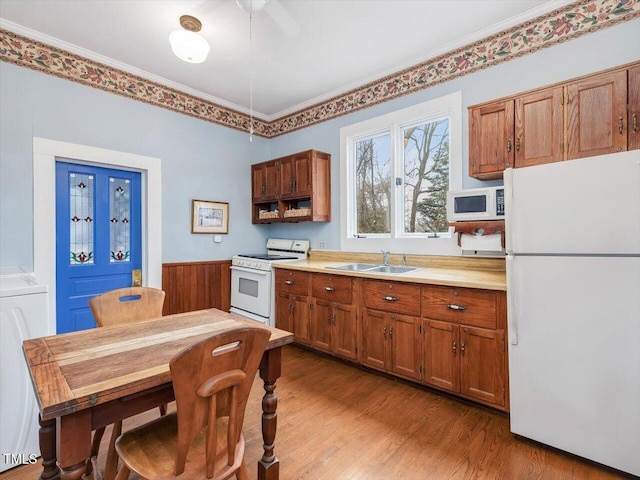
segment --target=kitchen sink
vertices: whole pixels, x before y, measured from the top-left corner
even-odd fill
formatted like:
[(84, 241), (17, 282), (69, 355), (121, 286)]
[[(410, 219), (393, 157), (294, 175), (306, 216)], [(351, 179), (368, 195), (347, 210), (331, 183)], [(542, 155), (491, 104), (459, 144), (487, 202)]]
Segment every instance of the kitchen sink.
[(333, 266), (329, 266), (325, 268), (338, 270), (355, 271), (368, 271), (379, 266), (375, 264), (361, 263), (352, 263), (348, 264)]
[(351, 264), (338, 265), (325, 267), (329, 269), (348, 271), (354, 271), (372, 273), (379, 273), (398, 274), (407, 273), (418, 269), (421, 267), (413, 267), (393, 265), (386, 265), (362, 263), (349, 263)]
[(381, 265), (366, 271), (373, 273), (381, 273), (398, 274), (407, 273), (418, 269), (418, 267), (399, 266), (393, 265)]

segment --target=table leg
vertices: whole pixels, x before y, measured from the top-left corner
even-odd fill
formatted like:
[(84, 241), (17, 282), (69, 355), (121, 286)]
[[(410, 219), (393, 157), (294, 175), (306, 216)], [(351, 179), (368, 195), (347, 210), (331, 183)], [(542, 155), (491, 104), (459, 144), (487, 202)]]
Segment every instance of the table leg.
[(265, 351), (260, 366), (260, 376), (264, 382), (264, 386), (265, 394), (262, 401), (262, 429), (264, 454), (258, 462), (258, 480), (275, 480), (279, 479), (279, 462), (274, 452), (275, 438), (277, 426), (277, 398), (275, 394), (276, 380), (281, 376), (281, 347)]
[(91, 443), (91, 409), (87, 409), (57, 418), (57, 456), (61, 471), (60, 480), (79, 480), (86, 471), (86, 460), (90, 457)]
[(39, 432), (39, 443), (42, 460), (43, 471), (38, 480), (60, 480), (60, 471), (57, 465), (56, 454), (56, 420), (54, 419), (43, 421), (41, 416), (39, 416), (39, 423), (40, 427)]

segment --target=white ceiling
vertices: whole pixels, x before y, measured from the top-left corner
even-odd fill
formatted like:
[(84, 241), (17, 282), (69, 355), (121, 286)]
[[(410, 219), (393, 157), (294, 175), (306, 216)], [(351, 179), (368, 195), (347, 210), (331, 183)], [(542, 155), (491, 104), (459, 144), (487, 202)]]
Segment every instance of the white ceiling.
[[(244, 112), (249, 110), (249, 73), (253, 76), (253, 106), (256, 116), (265, 120), (272, 120), (345, 92), (386, 75), (483, 38), (572, 2), (564, 0), (274, 0), (262, 11), (253, 13), (253, 65), (250, 70), (249, 15), (231, 0), (0, 0), (0, 27), (145, 77), (225, 106)], [(172, 54), (168, 40), (169, 32), (179, 28), (179, 17), (185, 14), (196, 16), (204, 24), (201, 33), (211, 44), (211, 52), (204, 64), (187, 64)]]

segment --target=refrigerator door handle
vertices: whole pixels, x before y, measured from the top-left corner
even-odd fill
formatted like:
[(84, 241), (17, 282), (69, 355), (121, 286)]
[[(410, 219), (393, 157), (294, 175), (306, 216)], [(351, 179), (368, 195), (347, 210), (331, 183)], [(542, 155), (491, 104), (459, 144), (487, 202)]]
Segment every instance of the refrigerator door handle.
[(513, 267), (514, 255), (506, 255), (506, 269), (507, 291), (507, 317), (508, 335), (509, 343), (516, 346), (518, 342), (517, 329), (517, 321), (515, 311), (514, 296), (515, 288), (513, 274)]
[(513, 223), (512, 208), (513, 202), (513, 168), (506, 168), (503, 173), (504, 187), (505, 217), (505, 250), (507, 254), (513, 253), (513, 239), (512, 235)]

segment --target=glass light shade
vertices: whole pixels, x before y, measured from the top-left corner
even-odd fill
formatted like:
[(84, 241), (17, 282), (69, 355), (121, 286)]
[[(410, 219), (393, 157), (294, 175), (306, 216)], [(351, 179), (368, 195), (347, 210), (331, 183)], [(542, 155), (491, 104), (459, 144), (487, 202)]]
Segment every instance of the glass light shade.
[(169, 39), (173, 53), (182, 60), (189, 63), (200, 63), (204, 62), (210, 50), (210, 47), (207, 41), (201, 36), (194, 32), (186, 30), (178, 30), (171, 32)]

